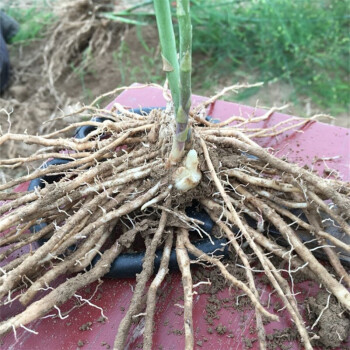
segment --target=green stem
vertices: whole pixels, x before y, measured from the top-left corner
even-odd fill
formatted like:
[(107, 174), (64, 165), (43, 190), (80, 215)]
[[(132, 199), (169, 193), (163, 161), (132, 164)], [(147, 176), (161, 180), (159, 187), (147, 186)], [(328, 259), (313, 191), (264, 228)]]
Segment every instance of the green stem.
[(173, 141), (173, 145), (169, 159), (171, 163), (176, 163), (182, 158), (189, 133), (188, 120), (189, 112), (191, 104), (191, 72), (192, 61), (191, 57), (192, 53), (192, 29), (190, 15), (190, 4), (189, 0), (177, 0), (177, 15), (179, 24), (180, 44), (180, 57), (178, 62), (175, 39), (169, 2), (168, 0), (154, 0), (154, 4), (160, 41), (163, 61), (163, 69), (166, 71), (173, 100), (176, 125), (176, 133)]
[(179, 68), (174, 31), (173, 29), (170, 5), (168, 0), (154, 0), (154, 5), (161, 47), (163, 63), (163, 69), (166, 73), (173, 100), (175, 113), (178, 110), (180, 102), (180, 89)]
[(188, 117), (191, 104), (191, 78), (192, 62), (191, 58), (192, 54), (192, 29), (190, 15), (190, 4), (189, 0), (177, 0), (177, 15), (179, 24), (180, 46), (180, 105), (176, 113), (176, 140), (182, 154), (183, 149), (188, 137)]

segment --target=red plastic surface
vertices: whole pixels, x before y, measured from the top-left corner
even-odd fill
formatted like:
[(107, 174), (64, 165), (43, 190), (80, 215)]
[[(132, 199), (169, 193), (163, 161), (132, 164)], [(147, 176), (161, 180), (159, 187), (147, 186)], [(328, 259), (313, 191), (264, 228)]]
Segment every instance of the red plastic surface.
[[(135, 279), (115, 280), (105, 279), (103, 284), (98, 287), (96, 283), (76, 293), (89, 301), (99, 308), (87, 304), (72, 310), (65, 319), (47, 317), (29, 324), (28, 328), (38, 333), (38, 336), (23, 329), (17, 330), (15, 338), (14, 333), (7, 334), (0, 342), (0, 349), (24, 349), (28, 350), (41, 349), (77, 349), (80, 340), (84, 343), (81, 349), (106, 349), (108, 344), (112, 347), (118, 326), (129, 304), (135, 283)], [(302, 129), (291, 131), (277, 137), (258, 140), (261, 145), (274, 148), (278, 156), (285, 156), (301, 165), (307, 164), (322, 172), (325, 166), (338, 170), (342, 175), (344, 180), (350, 180), (350, 130), (315, 122), (306, 124)], [(213, 329), (219, 324), (227, 327), (227, 333), (219, 336), (215, 331), (211, 334), (207, 331), (209, 326), (204, 318), (207, 295), (194, 295), (193, 313), (195, 336), (195, 349), (245, 349), (245, 338), (255, 339), (257, 334), (251, 334), (251, 327), (255, 327), (254, 311), (249, 308), (241, 312), (223, 308), (218, 313), (220, 320), (214, 320)], [(179, 273), (172, 273), (162, 286), (160, 299), (157, 306), (155, 320), (154, 349), (184, 349), (184, 336), (180, 334), (183, 329), (182, 309), (175, 304), (182, 304), (181, 296), (183, 292)], [(115, 101), (127, 107), (143, 107), (165, 106), (161, 90), (153, 87), (131, 89), (122, 93)], [(223, 120), (234, 115), (247, 117), (263, 115), (266, 111), (218, 100), (211, 108), (210, 114), (214, 117)], [(133, 327), (125, 349), (137, 349), (142, 342), (144, 320), (141, 316)], [(318, 286), (314, 282), (306, 281), (293, 286), (299, 302), (319, 291)], [(280, 322), (273, 322), (266, 326), (267, 334), (273, 333), (275, 329), (283, 329), (293, 324), (287, 312), (283, 310), (279, 312)], [(1, 308), (0, 320), (6, 319), (21, 309), (19, 302), (15, 301), (5, 308)], [(268, 300), (271, 290), (257, 276), (257, 285), (264, 303)], [(276, 112), (271, 119), (257, 126), (266, 127), (291, 117)], [(243, 292), (226, 289), (217, 295), (220, 299), (230, 297), (233, 301)], [(76, 305), (78, 298), (60, 307), (62, 313)], [(275, 308), (279, 300), (272, 293), (270, 304), (271, 311)], [(205, 98), (194, 95), (194, 105)], [(82, 330), (80, 326), (92, 322), (90, 329)], [(101, 323), (101, 313), (102, 309), (108, 320)], [(315, 158), (327, 158), (332, 160), (314, 162)], [(253, 342), (252, 349), (258, 349), (258, 342)], [(299, 344), (291, 343), (293, 349), (299, 349)], [(57, 310), (51, 310), (50, 315), (57, 315)], [(24, 191), (28, 183), (17, 189)]]

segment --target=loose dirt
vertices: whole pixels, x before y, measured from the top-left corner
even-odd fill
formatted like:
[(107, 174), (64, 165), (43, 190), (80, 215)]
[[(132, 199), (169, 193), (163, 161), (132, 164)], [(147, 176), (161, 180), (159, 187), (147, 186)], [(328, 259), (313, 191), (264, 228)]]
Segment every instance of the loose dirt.
[[(313, 345), (323, 349), (333, 349), (341, 347), (343, 340), (350, 338), (350, 317), (339, 304), (333, 296), (328, 299), (329, 294), (321, 290), (316, 297), (311, 297), (306, 300), (307, 318), (311, 327), (322, 312), (322, 316), (319, 320), (314, 330), (320, 338), (315, 340)], [(245, 297), (238, 298), (234, 295), (227, 298), (218, 298), (218, 293), (224, 290), (228, 284), (220, 273), (219, 268), (210, 268), (198, 267), (193, 275), (193, 284), (206, 280), (211, 280), (211, 285), (202, 285), (197, 290), (197, 294), (204, 294), (208, 295), (206, 303), (204, 319), (208, 322), (207, 334), (211, 335), (215, 332), (219, 335), (225, 335), (228, 331), (227, 325), (219, 323), (220, 318), (219, 313), (222, 308), (236, 310), (242, 312), (253, 308), (249, 298)], [(267, 349), (275, 350), (276, 349), (287, 350), (291, 348), (290, 343), (301, 339), (295, 326), (281, 330), (276, 330), (272, 333), (266, 335), (267, 345)], [(231, 258), (223, 261), (230, 272), (241, 280), (246, 282), (246, 275), (244, 269), (239, 267), (232, 261), (236, 260)], [(253, 344), (258, 338), (246, 338), (243, 339), (246, 350), (254, 346)], [(299, 271), (293, 283), (299, 283), (305, 280), (305, 276)], [(275, 312), (283, 306), (277, 302), (274, 306)], [(256, 334), (256, 329), (252, 328), (249, 334)]]
[(315, 325), (315, 329), (320, 339), (315, 339), (315, 345), (327, 348), (334, 348), (339, 347), (344, 339), (348, 339), (350, 335), (350, 319), (348, 314), (342, 310), (336, 299), (328, 293), (324, 291), (318, 293), (316, 297), (312, 297), (308, 298), (307, 303), (308, 317), (311, 324)]

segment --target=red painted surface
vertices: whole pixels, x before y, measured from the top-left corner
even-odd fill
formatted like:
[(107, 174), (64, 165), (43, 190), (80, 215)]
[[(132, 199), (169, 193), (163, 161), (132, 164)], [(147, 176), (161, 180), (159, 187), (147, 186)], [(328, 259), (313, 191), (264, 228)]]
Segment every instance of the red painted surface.
[[(44, 318), (26, 326), (35, 331), (39, 334), (35, 335), (23, 329), (18, 330), (15, 338), (13, 333), (6, 335), (0, 343), (0, 349), (57, 349), (68, 350), (77, 349), (79, 340), (84, 342), (82, 349), (106, 349), (106, 343), (112, 347), (118, 326), (129, 304), (135, 279), (107, 280), (98, 288), (96, 283), (76, 293), (103, 310), (108, 319), (104, 324), (98, 321), (101, 316), (101, 310), (86, 304), (70, 312), (68, 318)], [(345, 180), (350, 180), (350, 130), (316, 122), (306, 125), (303, 129), (286, 133), (280, 136), (257, 141), (264, 146), (273, 147), (278, 156), (285, 156), (301, 165), (307, 164), (322, 172), (325, 165), (324, 161), (313, 163), (314, 157), (338, 157), (334, 160), (326, 162), (328, 166), (339, 171)], [(207, 295), (195, 295), (193, 312), (195, 336), (195, 349), (245, 349), (244, 338), (256, 339), (256, 334), (250, 332), (250, 327), (255, 325), (254, 311), (249, 308), (241, 312), (223, 308), (218, 313), (220, 319), (214, 321), (213, 330), (219, 323), (227, 327), (227, 333), (223, 335), (211, 334), (207, 331), (209, 326), (204, 319)], [(184, 349), (184, 336), (175, 333), (183, 330), (183, 319), (180, 308), (175, 304), (181, 304), (182, 288), (179, 273), (172, 273), (161, 288), (162, 294), (157, 306), (155, 320), (154, 349)], [(137, 108), (143, 106), (165, 106), (161, 90), (152, 87), (128, 90), (115, 99), (124, 106)], [(232, 103), (218, 101), (211, 107), (211, 116), (223, 120), (236, 114), (245, 117), (262, 115), (265, 111)], [(299, 302), (318, 292), (318, 287), (314, 282), (306, 281), (293, 286)], [(139, 323), (133, 326), (126, 349), (137, 349), (142, 340), (143, 319), (139, 318)], [(286, 311), (279, 312), (280, 322), (273, 322), (266, 326), (267, 334), (273, 333), (275, 329), (282, 329), (293, 325)], [(0, 310), (0, 319), (4, 320), (17, 312), (21, 307), (17, 301)], [(263, 303), (267, 301), (271, 290), (257, 276), (257, 284)], [(266, 127), (291, 117), (276, 112), (270, 120), (255, 126)], [(227, 289), (217, 294), (220, 299), (229, 297), (232, 304), (242, 292)], [(60, 308), (62, 313), (73, 307), (77, 299), (68, 302)], [(273, 293), (269, 307), (271, 311), (276, 307), (278, 300)], [(90, 329), (84, 331), (79, 328), (88, 322), (92, 322)], [(195, 104), (204, 99), (203, 97), (193, 96)], [(27, 184), (23, 184), (16, 190), (25, 191)], [(294, 342), (292, 349), (299, 349), (299, 345)], [(258, 344), (254, 341), (252, 349), (258, 349)], [(57, 314), (57, 310), (53, 310), (50, 314)], [(19, 255), (30, 248), (25, 248)], [(232, 333), (233, 337), (228, 336)]]

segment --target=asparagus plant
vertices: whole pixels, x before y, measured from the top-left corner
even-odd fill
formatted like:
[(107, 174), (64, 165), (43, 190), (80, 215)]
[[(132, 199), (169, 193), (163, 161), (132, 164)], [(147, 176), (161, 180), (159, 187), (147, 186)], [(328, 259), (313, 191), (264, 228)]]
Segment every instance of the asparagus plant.
[[(107, 117), (106, 122), (84, 121), (43, 136), (0, 132), (0, 145), (11, 142), (41, 145), (45, 149), (26, 158), (0, 159), (0, 166), (16, 167), (40, 160), (69, 158), (71, 162), (41, 168), (0, 185), (0, 248), (0, 312), (18, 298), (23, 308), (13, 308), (7, 319), (0, 320), (0, 335), (22, 328), (36, 334), (29, 323), (41, 318), (61, 316), (60, 306), (72, 297), (99, 308), (104, 318), (103, 309), (78, 295), (80, 289), (104, 276), (119, 255), (133, 244), (137, 235), (144, 239), (146, 248), (142, 270), (138, 275), (129, 307), (119, 325), (114, 345), (115, 350), (125, 349), (132, 323), (145, 316), (143, 349), (150, 350), (154, 348), (152, 337), (158, 290), (168, 271), (171, 248), (175, 244), (177, 260), (183, 281), (185, 349), (193, 349), (195, 333), (193, 328), (192, 309), (194, 289), (190, 267), (190, 252), (201, 263), (216, 266), (230, 287), (238, 288), (250, 299), (255, 311), (260, 349), (267, 349), (262, 317), (276, 321), (279, 317), (265, 308), (261, 302), (254, 276), (256, 263), (260, 263), (269, 281), (297, 329), (305, 349), (312, 350), (311, 340), (316, 337), (305, 325), (293, 292), (286, 280), (293, 285), (293, 273), (299, 271), (321, 284), (339, 303), (345, 312), (337, 312), (337, 318), (345, 318), (350, 309), (350, 277), (339, 259), (339, 254), (349, 253), (350, 219), (350, 185), (338, 179), (322, 178), (313, 172), (281, 159), (259, 146), (252, 139), (274, 136), (305, 125), (309, 121), (292, 118), (263, 129), (243, 127), (248, 123), (258, 123), (268, 119), (276, 108), (263, 115), (246, 119), (236, 115), (221, 124), (210, 124), (194, 113), (192, 121), (192, 147), (181, 166), (166, 170), (163, 150), (172, 148), (169, 161), (176, 164), (183, 157), (189, 138), (188, 118), (191, 98), (191, 29), (188, 0), (177, 0), (177, 13), (180, 29), (180, 55), (178, 60), (168, 0), (154, 0), (164, 65), (172, 94), (176, 127), (173, 141), (161, 134), (164, 119), (168, 133), (168, 114), (156, 110), (142, 117), (115, 103), (113, 107), (120, 112), (96, 108), (95, 103), (104, 97), (118, 93), (122, 88), (98, 97), (95, 101), (72, 114)], [(213, 222), (245, 268), (246, 282), (237, 279), (220, 259), (197, 248), (190, 240), (189, 231), (198, 230), (198, 221), (188, 217), (185, 208), (191, 205), (195, 199), (209, 214)], [(51, 178), (50, 174), (62, 174), (62, 179), (43, 188), (20, 194), (7, 191), (28, 180)], [(75, 127), (87, 125), (97, 128), (83, 139), (64, 138), (60, 135)], [(325, 214), (341, 230), (342, 238), (333, 237), (323, 227)], [(334, 270), (330, 273), (311, 252), (322, 247)], [(261, 232), (270, 225), (279, 229), (285, 247)], [(157, 249), (163, 247), (161, 265), (148, 290), (147, 283), (152, 277)], [(312, 249), (302, 243), (298, 233), (300, 227), (310, 234), (310, 243), (316, 240), (318, 245)], [(39, 223), (47, 225), (38, 232), (23, 235), (28, 228)], [(280, 262), (275, 266), (271, 254), (284, 261), (288, 273), (282, 274)], [(33, 252), (31, 244), (45, 236), (46, 243)], [(293, 208), (301, 208), (308, 220), (295, 215)], [(201, 110), (224, 94), (220, 93), (204, 103)], [(121, 233), (119, 237), (112, 234), (117, 223)], [(191, 189), (190, 183), (197, 183), (198, 189), (183, 195)], [(29, 251), (25, 254), (16, 254), (26, 245)], [(339, 340), (346, 339), (347, 334), (337, 333)], [(36, 300), (37, 293), (44, 290), (46, 294)], [(255, 156), (254, 160), (244, 155), (241, 150)], [(249, 225), (246, 214), (255, 225)], [(94, 263), (94, 256), (100, 256), (100, 260)], [(202, 177), (198, 166), (207, 175)], [(311, 329), (320, 321), (319, 316)], [(238, 124), (228, 126), (234, 120)], [(245, 250), (246, 243), (251, 250)], [(345, 329), (342, 324), (339, 333)]]

